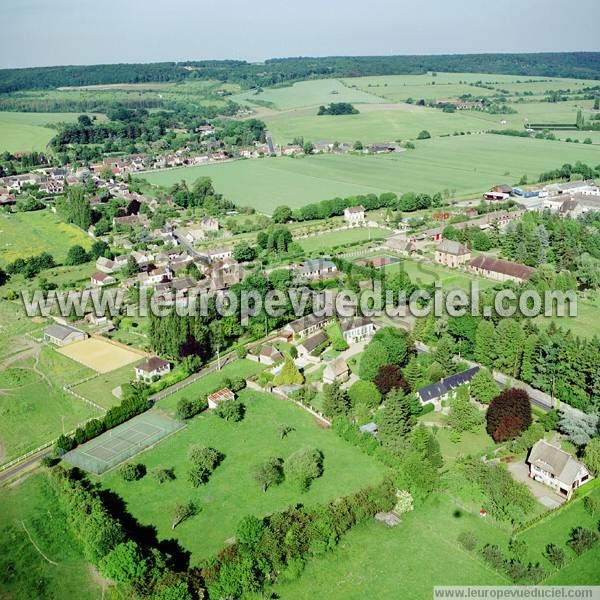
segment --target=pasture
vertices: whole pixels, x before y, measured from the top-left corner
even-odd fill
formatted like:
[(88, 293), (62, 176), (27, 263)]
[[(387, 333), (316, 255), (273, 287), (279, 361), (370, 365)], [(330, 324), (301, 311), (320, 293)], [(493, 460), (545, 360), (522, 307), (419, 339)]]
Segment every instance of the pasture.
[(304, 239), (297, 240), (306, 253), (330, 252), (336, 248), (341, 246), (384, 239), (391, 233), (387, 230), (377, 228), (359, 227), (315, 235)]
[(125, 383), (129, 382), (135, 378), (134, 365), (131, 363), (120, 368), (107, 372), (99, 374), (95, 377), (83, 382), (78, 385), (73, 387), (73, 391), (104, 408), (108, 409), (120, 403), (120, 399), (112, 394), (113, 390)]
[[(71, 533), (70, 526), (44, 473), (36, 473), (10, 489), (3, 489), (0, 500), (0, 585), (2, 598), (17, 600), (25, 600), (33, 598), (76, 598), (80, 600), (93, 600), (104, 596), (103, 591), (94, 576), (94, 570), (85, 559), (78, 542)], [(54, 562), (49, 563), (40, 552)]]
[(335, 79), (319, 79), (295, 83), (290, 86), (283, 87), (267, 88), (258, 93), (252, 90), (231, 96), (231, 100), (238, 103), (262, 106), (279, 110), (287, 110), (300, 107), (315, 106), (337, 102), (364, 103), (375, 103), (384, 102), (381, 98), (357, 89), (352, 89)]
[(76, 121), (79, 113), (38, 113), (0, 112), (0, 152), (44, 151), (51, 138), (56, 135), (57, 130), (47, 126), (55, 123)]
[(211, 176), (217, 190), (240, 206), (252, 206), (259, 212), (271, 213), (275, 207), (284, 204), (296, 209), (308, 203), (339, 196), (343, 197), (363, 193), (371, 193), (415, 191), (433, 193), (448, 190), (459, 196), (475, 197), (499, 182), (516, 183), (524, 173), (534, 182), (541, 172), (559, 167), (566, 162), (574, 163), (579, 160), (593, 166), (600, 162), (600, 150), (598, 146), (487, 134), (443, 137), (416, 142), (416, 150), (383, 156), (347, 155), (319, 155), (294, 159), (285, 157), (239, 161), (213, 165), (177, 169), (143, 175), (152, 183), (169, 186), (182, 179), (191, 182), (201, 176)]
[[(159, 539), (177, 539), (183, 547), (191, 552), (192, 563), (218, 552), (235, 532), (238, 521), (246, 515), (263, 516), (271, 512), (283, 509), (297, 502), (308, 504), (327, 501), (381, 480), (385, 469), (370, 457), (340, 439), (331, 431), (319, 427), (313, 417), (292, 403), (266, 394), (243, 390), (239, 395), (246, 408), (245, 418), (237, 423), (224, 421), (211, 412), (206, 412), (190, 420), (185, 428), (135, 458), (150, 470), (160, 467), (174, 470), (176, 480), (158, 484), (149, 474), (137, 482), (124, 482), (116, 469), (104, 474), (100, 480), (103, 486), (115, 492), (124, 499), (130, 512), (142, 525), (155, 526)], [(324, 475), (314, 481), (308, 492), (301, 494), (292, 482), (285, 482), (263, 492), (252, 476), (253, 469), (270, 456), (286, 458), (297, 450), (311, 445), (324, 453)], [(186, 478), (190, 465), (187, 457), (188, 448), (194, 444), (214, 447), (226, 456), (206, 484), (194, 489)], [(169, 510), (177, 503), (190, 500), (197, 501), (200, 513), (172, 530)], [(293, 427), (293, 431), (282, 440), (277, 430), (282, 423)]]
[(0, 264), (7, 264), (18, 258), (25, 258), (45, 251), (51, 253), (57, 262), (64, 261), (70, 247), (77, 244), (87, 249), (91, 247), (92, 240), (84, 231), (73, 225), (65, 223), (49, 210), (9, 214), (0, 212)]
[(101, 374), (106, 373), (125, 366), (137, 361), (140, 361), (146, 354), (140, 351), (130, 350), (124, 347), (99, 338), (87, 338), (89, 339), (69, 344), (57, 350), (62, 354)]
[(63, 431), (70, 431), (89, 418), (99, 416), (100, 411), (63, 391), (62, 386), (79, 381), (92, 373), (85, 367), (59, 354), (49, 347), (42, 346), (29, 348), (3, 361), (0, 376), (0, 463), (13, 459), (59, 436)]

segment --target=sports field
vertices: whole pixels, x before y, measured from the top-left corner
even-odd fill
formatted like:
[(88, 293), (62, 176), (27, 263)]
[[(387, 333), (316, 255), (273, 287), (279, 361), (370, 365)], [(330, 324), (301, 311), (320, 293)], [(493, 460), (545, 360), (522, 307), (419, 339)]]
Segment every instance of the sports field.
[(88, 338), (88, 339), (70, 344), (63, 347), (57, 350), (62, 354), (100, 373), (106, 373), (140, 360), (146, 355), (141, 352), (127, 349), (119, 345), (114, 344), (107, 340), (96, 338)]
[(0, 152), (43, 151), (52, 137), (56, 136), (57, 130), (45, 125), (63, 122), (71, 122), (76, 121), (79, 113), (34, 113), (0, 112)]
[(534, 182), (541, 172), (559, 167), (566, 162), (574, 163), (579, 160), (593, 166), (600, 163), (600, 146), (588, 145), (486, 134), (443, 137), (416, 142), (416, 149), (397, 154), (381, 156), (323, 155), (292, 159), (286, 157), (239, 161), (221, 164), (177, 169), (143, 175), (152, 183), (169, 186), (182, 179), (191, 182), (202, 175), (213, 177), (215, 187), (240, 206), (252, 206), (261, 212), (270, 213), (279, 205), (285, 204), (293, 208), (324, 199), (367, 193), (418, 191), (432, 193), (450, 190), (465, 196), (479, 196), (483, 191), (500, 182), (516, 183), (525, 173)]
[(183, 423), (174, 420), (155, 412), (150, 411), (137, 416), (66, 453), (63, 458), (71, 464), (96, 474), (101, 474), (115, 466), (155, 444), (168, 435), (183, 427)]
[[(186, 427), (133, 460), (144, 464), (148, 471), (158, 468), (174, 469), (176, 480), (159, 485), (150, 474), (135, 482), (125, 482), (116, 470), (105, 473), (101, 479), (102, 485), (122, 497), (132, 515), (144, 526), (155, 526), (159, 540), (175, 538), (191, 555), (192, 563), (210, 556), (222, 548), (234, 533), (239, 520), (246, 515), (262, 516), (300, 502), (307, 505), (328, 501), (381, 480), (386, 470), (373, 459), (341, 439), (329, 430), (319, 427), (312, 416), (292, 403), (258, 392), (243, 390), (239, 395), (246, 408), (245, 418), (239, 423), (227, 422), (209, 411), (189, 420)], [(285, 482), (264, 492), (252, 477), (253, 469), (269, 457), (286, 458), (299, 449), (309, 446), (317, 448), (324, 453), (324, 474), (314, 481), (308, 492), (300, 493), (292, 482)], [(191, 487), (187, 477), (190, 464), (187, 458), (188, 448), (194, 444), (214, 447), (226, 456), (206, 484), (198, 488)], [(201, 508), (198, 515), (172, 530), (169, 512), (174, 505), (192, 500)], [(282, 440), (277, 429), (282, 423), (293, 427), (293, 431)]]
[(58, 262), (63, 262), (71, 245), (80, 245), (87, 249), (91, 246), (92, 240), (84, 231), (73, 225), (65, 223), (49, 210), (38, 211), (9, 214), (0, 212), (0, 264), (5, 264), (13, 261), (17, 258), (24, 258), (44, 252), (50, 252)]

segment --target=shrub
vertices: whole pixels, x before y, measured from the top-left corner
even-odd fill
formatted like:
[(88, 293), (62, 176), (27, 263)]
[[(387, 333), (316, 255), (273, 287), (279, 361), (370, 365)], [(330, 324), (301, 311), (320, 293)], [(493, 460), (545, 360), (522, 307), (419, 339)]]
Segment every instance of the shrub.
[(583, 500), (583, 504), (585, 509), (591, 516), (595, 516), (600, 510), (600, 504), (597, 499), (593, 497), (588, 495)]
[(545, 547), (544, 555), (553, 566), (559, 569), (564, 565), (566, 558), (564, 550), (558, 546), (554, 544), (550, 543)]
[(190, 400), (184, 397), (183, 397), (178, 401), (176, 409), (176, 416), (182, 420), (186, 420), (198, 414), (208, 407), (207, 400), (205, 395), (201, 395), (195, 400)]
[(157, 467), (153, 469), (150, 473), (151, 477), (160, 484), (162, 484), (169, 481), (173, 481), (175, 478), (175, 474), (173, 468), (169, 468), (171, 469)]
[(292, 454), (285, 462), (284, 469), (286, 478), (296, 483), (302, 492), (308, 490), (313, 480), (321, 476), (323, 472), (323, 455), (321, 451), (314, 448), (307, 447), (299, 450)]
[(238, 400), (228, 400), (226, 401), (220, 402), (215, 410), (215, 414), (221, 418), (227, 421), (239, 422), (243, 419), (245, 412), (245, 405)]
[(431, 134), (426, 130), (421, 130), (417, 136), (417, 139), (422, 140), (431, 138)]
[(591, 530), (580, 526), (574, 528), (571, 532), (568, 542), (568, 545), (574, 550), (576, 554), (580, 555), (591, 548), (597, 542), (597, 534)]
[(367, 381), (357, 380), (348, 390), (348, 394), (352, 407), (355, 407), (361, 404), (365, 404), (371, 408), (376, 408), (381, 402), (381, 395), (375, 383)]
[(146, 473), (146, 469), (145, 465), (138, 463), (126, 463), (120, 467), (119, 472), (123, 480), (128, 481), (136, 481), (142, 478)]
[(476, 549), (477, 545), (477, 539), (475, 535), (471, 532), (461, 532), (458, 536), (458, 541), (462, 548), (470, 552), (472, 552)]

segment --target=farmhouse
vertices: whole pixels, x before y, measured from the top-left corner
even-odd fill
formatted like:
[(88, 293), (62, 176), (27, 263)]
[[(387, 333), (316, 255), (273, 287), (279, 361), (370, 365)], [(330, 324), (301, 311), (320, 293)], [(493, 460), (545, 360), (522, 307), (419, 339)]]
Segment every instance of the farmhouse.
[(451, 268), (455, 268), (467, 262), (471, 257), (471, 253), (468, 247), (465, 245), (453, 240), (443, 240), (436, 249), (435, 254), (435, 262)]
[(223, 388), (209, 395), (207, 399), (209, 409), (216, 409), (219, 403), (226, 401), (231, 401), (235, 400), (235, 393), (228, 388)]
[(529, 279), (535, 271), (535, 269), (525, 265), (496, 258), (480, 255), (469, 262), (469, 269), (476, 274), (499, 281), (514, 281), (520, 283)]
[(415, 245), (412, 241), (407, 239), (404, 235), (397, 235), (386, 239), (384, 243), (387, 248), (400, 254), (408, 256), (414, 254), (417, 249)]
[(312, 260), (309, 260), (302, 262), (297, 270), (298, 276), (309, 279), (314, 279), (322, 277), (327, 277), (337, 272), (337, 267), (331, 260), (325, 259), (316, 259)]
[(288, 339), (292, 339), (293, 337), (304, 338), (324, 328), (329, 323), (332, 321), (332, 317), (324, 316), (318, 316), (311, 314), (289, 323), (284, 329), (284, 333)]
[(590, 480), (590, 473), (584, 465), (575, 459), (567, 452), (541, 439), (531, 449), (527, 462), (529, 466), (529, 477), (550, 487), (558, 494), (569, 500), (574, 490)]
[(319, 331), (319, 332), (312, 336), (306, 339), (300, 344), (297, 347), (298, 355), (303, 358), (307, 358), (311, 357), (313, 351), (328, 341), (328, 337), (323, 331)]
[(372, 320), (366, 317), (352, 317), (341, 321), (340, 325), (344, 339), (349, 345), (370, 339), (374, 334), (375, 330), (375, 326)]
[(467, 370), (445, 378), (438, 382), (419, 389), (416, 393), (419, 399), (422, 404), (432, 403), (435, 407), (435, 410), (441, 410), (441, 402), (449, 397), (450, 393), (456, 388), (469, 383), (474, 376), (478, 373), (480, 367), (474, 367)]
[(584, 208), (573, 198), (565, 199), (561, 205), (558, 210), (560, 217), (565, 218), (576, 218), (585, 212)]
[(323, 372), (323, 382), (331, 384), (341, 380), (347, 378), (349, 374), (349, 368), (346, 362), (343, 358), (339, 357), (328, 363)]
[(136, 380), (152, 381), (156, 377), (161, 377), (164, 375), (169, 373), (171, 369), (170, 363), (156, 356), (154, 356), (149, 358), (139, 365), (135, 367)]
[(349, 226), (357, 226), (362, 225), (365, 221), (365, 210), (363, 206), (355, 206), (353, 207), (349, 207), (344, 210), (344, 218)]
[(91, 284), (96, 286), (101, 287), (113, 284), (116, 282), (116, 279), (110, 275), (104, 272), (97, 271), (92, 274), (91, 279)]
[(207, 256), (209, 261), (213, 262), (219, 260), (223, 260), (227, 259), (232, 258), (233, 254), (233, 248), (226, 246), (212, 249), (207, 252)]
[(70, 326), (56, 323), (50, 326), (44, 330), (44, 341), (60, 346), (64, 346), (73, 342), (85, 340), (87, 338), (87, 334), (80, 330)]

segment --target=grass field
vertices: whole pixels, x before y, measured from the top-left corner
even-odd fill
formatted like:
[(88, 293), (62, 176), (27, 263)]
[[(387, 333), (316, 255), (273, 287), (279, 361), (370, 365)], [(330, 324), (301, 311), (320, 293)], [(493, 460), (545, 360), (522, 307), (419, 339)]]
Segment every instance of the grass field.
[(43, 151), (52, 137), (56, 136), (57, 130), (45, 126), (54, 123), (76, 121), (79, 113), (38, 113), (0, 112), (0, 152), (37, 151)]
[(64, 392), (61, 387), (67, 383), (72, 383), (88, 376), (91, 372), (81, 365), (64, 357), (47, 347), (41, 347), (38, 355), (27, 350), (13, 357), (9, 364), (5, 361), (4, 368), (0, 373), (0, 462), (4, 462), (21, 455), (56, 437), (62, 433), (64, 424), (65, 431), (70, 431), (83, 421), (94, 416), (98, 416), (99, 412), (89, 405)]
[(98, 374), (99, 375), (74, 387), (73, 390), (95, 403), (107, 409), (119, 403), (121, 400), (112, 394), (112, 390), (121, 385), (129, 382), (136, 377), (133, 364), (129, 364), (109, 372)]
[[(290, 402), (279, 400), (270, 395), (245, 390), (239, 394), (247, 409), (245, 419), (238, 423), (226, 422), (210, 412), (191, 419), (187, 427), (136, 458), (150, 469), (157, 467), (174, 468), (176, 480), (159, 486), (149, 475), (135, 483), (124, 482), (117, 471), (107, 472), (101, 479), (102, 484), (118, 493), (126, 501), (128, 509), (141, 524), (156, 526), (159, 539), (177, 538), (184, 548), (192, 552), (192, 562), (218, 551), (234, 533), (238, 521), (245, 515), (264, 515), (287, 507), (297, 502), (310, 503), (326, 501), (381, 480), (383, 469), (372, 459), (340, 439), (333, 432), (320, 428), (311, 416)], [(286, 458), (295, 451), (306, 446), (314, 446), (324, 453), (324, 475), (314, 482), (309, 491), (302, 495), (290, 481), (263, 492), (252, 478), (252, 468), (270, 456)], [(191, 444), (211, 446), (224, 453), (225, 457), (206, 485), (194, 489), (187, 481), (189, 462), (185, 456)], [(202, 512), (172, 531), (169, 512), (173, 504), (189, 500), (197, 501)], [(281, 441), (277, 429), (280, 424), (288, 424), (295, 430)]]
[(308, 81), (299, 82), (287, 87), (275, 88), (268, 88), (257, 94), (253, 91), (245, 92), (232, 96), (232, 100), (239, 103), (257, 104), (283, 110), (309, 106), (314, 106), (336, 102), (365, 103), (378, 103), (384, 101), (380, 98), (358, 89), (351, 89), (334, 79), (320, 79)]
[(46, 251), (53, 255), (55, 259), (60, 262), (64, 261), (69, 248), (77, 243), (87, 249), (91, 247), (92, 240), (85, 232), (73, 225), (65, 223), (49, 210), (31, 212), (8, 214), (0, 213), (0, 263), (5, 264), (13, 261), (17, 258), (24, 258)]
[(216, 188), (240, 206), (253, 206), (259, 211), (269, 213), (278, 205), (286, 204), (294, 208), (319, 200), (362, 193), (371, 193), (417, 191), (433, 193), (445, 190), (455, 190), (457, 194), (478, 196), (491, 186), (501, 182), (515, 183), (525, 173), (534, 182), (541, 172), (559, 167), (566, 162), (574, 163), (579, 160), (593, 166), (600, 162), (600, 150), (598, 146), (495, 135), (481, 134), (438, 138), (417, 142), (417, 149), (393, 155), (380, 156), (324, 155), (293, 159), (285, 158), (240, 161), (221, 164), (177, 169), (144, 175), (152, 183), (168, 186), (182, 179), (192, 181), (201, 176), (212, 176)]
[[(3, 490), (0, 499), (0, 597), (13, 600), (65, 598), (77, 598), (83, 600), (97, 599), (103, 596), (100, 586), (93, 578), (91, 566), (86, 563), (78, 544), (70, 532), (66, 517), (59, 508), (55, 495), (44, 474), (38, 472), (16, 487)], [(48, 563), (36, 549), (31, 540), (35, 543), (44, 554), (57, 564)]]
[(61, 348), (59, 352), (64, 355), (99, 373), (103, 374), (130, 365), (135, 362), (139, 362), (145, 357), (141, 352), (133, 351), (112, 343), (106, 340), (95, 338), (88, 338), (88, 339), (70, 344)]
[(352, 243), (373, 241), (383, 239), (391, 233), (387, 230), (375, 228), (362, 227), (321, 234), (304, 239), (297, 240), (306, 253), (329, 251), (336, 246)]

